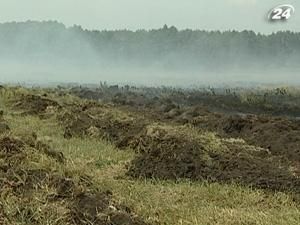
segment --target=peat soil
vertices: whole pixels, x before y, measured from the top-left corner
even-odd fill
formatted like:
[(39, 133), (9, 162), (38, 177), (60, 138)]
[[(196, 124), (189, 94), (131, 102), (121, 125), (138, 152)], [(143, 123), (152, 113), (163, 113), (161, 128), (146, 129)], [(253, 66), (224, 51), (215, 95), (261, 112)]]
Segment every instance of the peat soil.
[[(29, 134), (28, 138), (20, 137), (16, 137), (8, 133), (0, 135), (0, 190), (1, 194), (0, 209), (0, 224), (9, 225), (15, 224), (20, 222), (28, 224), (44, 224), (50, 217), (59, 224), (86, 225), (84, 224), (107, 225), (115, 224), (122, 225), (147, 225), (144, 221), (134, 214), (130, 208), (120, 204), (115, 200), (111, 191), (107, 190), (102, 191), (95, 187), (92, 177), (74, 172), (69, 170), (66, 161), (62, 153), (52, 150), (50, 146), (37, 141), (36, 135)], [(14, 201), (17, 205), (19, 209), (12, 213), (11, 207)], [(61, 209), (56, 212), (55, 208)], [(47, 164), (52, 165), (47, 168)]]
[(246, 88), (216, 88), (206, 87), (194, 89), (186, 89), (162, 87), (146, 87), (120, 86), (116, 85), (112, 86), (103, 85), (97, 88), (81, 87), (74, 87), (65, 91), (85, 99), (100, 101), (106, 103), (113, 103), (121, 105), (128, 105), (136, 107), (145, 107), (155, 105), (156, 103), (160, 104), (165, 101), (173, 102), (173, 103), (182, 107), (188, 107), (197, 105), (216, 112), (223, 112), (227, 114), (243, 113), (246, 114), (267, 114), (273, 116), (277, 116), (300, 117), (300, 100), (299, 93), (293, 89), (289, 90), (286, 88), (262, 89)]
[[(15, 108), (23, 110), (23, 114), (37, 115), (42, 118), (46, 118), (50, 116), (59, 114), (59, 119), (66, 126), (65, 137), (69, 138), (81, 135), (100, 136), (114, 143), (121, 148), (126, 148), (128, 140), (137, 135), (146, 125), (152, 122), (161, 122), (181, 124), (190, 124), (197, 128), (218, 133), (222, 137), (242, 138), (249, 144), (268, 149), (275, 155), (285, 156), (289, 159), (295, 161), (300, 161), (300, 121), (295, 119), (290, 119), (286, 117), (277, 117), (268, 115), (240, 114), (233, 115), (224, 113), (209, 111), (206, 107), (200, 106), (181, 106), (175, 103), (180, 101), (177, 93), (176, 98), (176, 102), (174, 102), (168, 98), (154, 99), (143, 102), (144, 97), (138, 98), (137, 94), (128, 95), (125, 101), (115, 99), (124, 98), (123, 94), (120, 98), (117, 93), (112, 103), (117, 105), (109, 106), (92, 101), (71, 106), (62, 106), (56, 101), (44, 96), (32, 95), (21, 96), (14, 104)], [(123, 117), (111, 113), (119, 109), (124, 112), (131, 112), (131, 115)], [(0, 115), (0, 132), (10, 129), (7, 125), (1, 121), (1, 113)], [(88, 97), (88, 94), (84, 93), (82, 97)], [(61, 108), (65, 108), (64, 114), (58, 112), (64, 111)]]
[(229, 183), (233, 182), (257, 188), (275, 191), (284, 191), (300, 193), (300, 179), (296, 172), (292, 170), (292, 163), (282, 157), (272, 155), (267, 149), (257, 148), (248, 145), (241, 141), (223, 140), (217, 138), (207, 139), (205, 136), (201, 137), (186, 135), (187, 130), (183, 126), (182, 130), (157, 125), (148, 127), (142, 132), (140, 136), (131, 142), (131, 147), (140, 153), (131, 163), (129, 166), (127, 174), (135, 178), (152, 178), (172, 180), (184, 179), (197, 180), (202, 180), (214, 182)]
[(27, 115), (39, 116), (41, 118), (48, 118), (61, 108), (60, 104), (55, 100), (53, 100), (47, 97), (47, 94), (42, 95), (44, 96), (36, 95), (31, 94), (33, 95), (25, 94), (27, 95), (22, 95), (12, 101), (13, 107), (16, 110), (22, 110), (22, 115), (26, 116)]
[[(202, 106), (181, 106), (168, 99), (154, 99), (145, 104), (141, 101), (141, 107), (136, 107), (134, 100), (128, 101), (115, 100), (109, 104), (83, 100), (79, 103), (70, 104), (61, 106), (44, 97), (37, 97), (27, 96), (17, 106), (24, 109), (28, 112), (34, 112), (39, 116), (45, 114), (50, 107), (56, 107), (53, 114), (65, 129), (64, 138), (71, 138), (77, 136), (84, 138), (88, 136), (107, 139), (121, 149), (131, 148), (137, 152), (136, 158), (128, 165), (128, 175), (134, 178), (152, 178), (178, 180), (178, 179), (205, 180), (213, 182), (228, 183), (232, 182), (261, 189), (276, 191), (284, 191), (296, 193), (300, 193), (300, 121), (266, 115), (230, 115), (222, 113), (212, 112)], [(207, 131), (214, 132), (216, 136), (209, 140), (203, 135), (190, 135), (196, 131), (201, 134)], [(38, 147), (46, 152), (47, 147)], [(40, 101), (45, 101), (40, 108)], [(60, 161), (64, 161), (62, 156)]]
[(157, 105), (154, 105), (148, 108), (136, 108), (128, 106), (120, 106), (120, 107), (132, 112), (148, 115), (148, 117), (160, 122), (184, 125), (188, 124), (202, 131), (208, 131), (217, 133), (221, 138), (240, 138), (246, 141), (248, 144), (267, 149), (273, 154), (279, 156), (284, 156), (293, 161), (300, 162), (300, 121), (295, 119), (284, 117), (266, 115), (244, 114), (240, 113), (234, 115), (217, 112), (213, 112), (202, 106), (181, 107), (171, 102), (161, 102)]
[(124, 149), (128, 147), (128, 142), (133, 138), (140, 133), (140, 131), (150, 122), (144, 118), (135, 116), (120, 112), (119, 113), (117, 109), (113, 109), (109, 106), (101, 104), (94, 102), (89, 102), (74, 106), (61, 113), (57, 117), (58, 121), (65, 127), (64, 138), (81, 137), (87, 137), (101, 138), (111, 142), (116, 145), (119, 149)]

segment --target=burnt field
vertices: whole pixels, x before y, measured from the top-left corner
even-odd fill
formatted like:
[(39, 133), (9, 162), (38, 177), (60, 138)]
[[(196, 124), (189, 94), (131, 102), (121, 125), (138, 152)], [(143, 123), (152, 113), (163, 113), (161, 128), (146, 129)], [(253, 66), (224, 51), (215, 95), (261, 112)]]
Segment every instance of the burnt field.
[(166, 105), (169, 107), (173, 104), (180, 107), (199, 106), (214, 112), (223, 112), (227, 114), (237, 114), (241, 113), (250, 114), (266, 114), (274, 116), (284, 116), (296, 118), (300, 116), (300, 91), (298, 87), (282, 87), (264, 86), (252, 88), (250, 87), (238, 87), (234, 88), (226, 87), (220, 88), (207, 87), (191, 88), (187, 89), (163, 87), (159, 88), (124, 86), (120, 86), (116, 85), (110, 86), (104, 83), (97, 87), (75, 87), (68, 89), (69, 92), (82, 98), (100, 101), (104, 103), (113, 103), (119, 105), (124, 105), (148, 109), (154, 106), (157, 110), (160, 106), (162, 111), (168, 111), (168, 108), (163, 110)]
[[(6, 193), (0, 199), (0, 223), (9, 224), (44, 224), (49, 217), (49, 208), (60, 207), (60, 211), (51, 211), (52, 216), (46, 224), (218, 224), (221, 220), (228, 224), (285, 224), (287, 219), (291, 224), (299, 224), (300, 196), (300, 91), (296, 88), (241, 88), (229, 89), (213, 88), (191, 89), (118, 87), (103, 84), (96, 88), (78, 87), (61, 87), (45, 89), (25, 89), (21, 87), (1, 87), (0, 142), (0, 180), (5, 182), (0, 185), (1, 192)], [(19, 200), (22, 208), (14, 211), (13, 206), (18, 205)]]
[[(85, 99), (92, 99), (98, 102), (111, 104), (117, 109), (129, 112), (134, 115), (132, 119), (135, 119), (134, 125), (138, 130), (145, 126), (145, 119), (154, 122), (160, 122), (175, 125), (188, 125), (200, 131), (206, 131), (213, 132), (218, 136), (222, 138), (237, 138), (242, 139), (251, 145), (265, 149), (276, 155), (283, 155), (292, 160), (293, 159), (299, 160), (299, 154), (300, 102), (300, 93), (297, 89), (287, 88), (262, 89), (258, 90), (252, 89), (215, 89), (185, 90), (165, 88), (160, 89), (156, 88), (151, 89), (110, 86), (103, 86), (99, 89), (75, 88), (71, 89), (70, 93)], [(139, 116), (143, 118), (139, 122)]]

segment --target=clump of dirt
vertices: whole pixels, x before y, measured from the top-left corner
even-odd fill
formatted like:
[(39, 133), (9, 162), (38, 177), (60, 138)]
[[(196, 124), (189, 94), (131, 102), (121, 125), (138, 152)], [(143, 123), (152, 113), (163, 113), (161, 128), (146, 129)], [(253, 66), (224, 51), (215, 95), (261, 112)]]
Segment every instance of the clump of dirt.
[[(213, 112), (195, 102), (194, 106), (179, 105), (181, 106), (179, 107), (171, 101), (166, 101), (164, 102), (157, 98), (157, 100), (159, 107), (153, 104), (142, 111), (149, 117), (157, 121), (176, 123), (181, 124), (190, 124), (202, 130), (207, 131), (216, 132), (223, 137), (242, 138), (249, 144), (268, 149), (275, 155), (287, 157), (290, 160), (299, 163), (300, 161), (300, 121), (294, 119), (282, 117), (278, 117), (260, 114), (261, 115), (245, 114), (230, 111), (230, 113), (219, 110), (214, 110), (217, 112)], [(136, 111), (135, 109), (131, 108), (131, 110)]]
[(272, 156), (268, 150), (254, 147), (238, 142), (232, 142), (219, 139), (215, 137), (208, 139), (204, 136), (195, 136), (188, 134), (194, 132), (191, 130), (182, 132), (177, 128), (172, 129), (161, 126), (151, 127), (145, 129), (141, 136), (134, 141), (131, 146), (141, 153), (133, 160), (129, 166), (127, 174), (132, 177), (137, 178), (149, 178), (168, 179), (175, 180), (179, 179), (204, 180), (215, 182), (228, 183), (235, 182), (244, 185), (263, 189), (267, 189), (277, 191), (299, 191), (300, 179), (293, 173), (289, 167), (289, 162), (278, 157)]
[(15, 109), (22, 110), (24, 115), (38, 115), (42, 117), (46, 117), (47, 113), (50, 114), (52, 113), (61, 107), (59, 103), (53, 100), (43, 96), (35, 95), (25, 95), (21, 97), (20, 97), (14, 105)]
[(17, 132), (17, 134), (21, 139), (23, 143), (30, 147), (35, 149), (44, 154), (56, 160), (61, 163), (63, 163), (65, 162), (65, 158), (62, 152), (57, 151), (53, 149), (47, 144), (38, 139), (38, 137), (36, 133), (34, 132), (30, 132), (29, 130), (25, 130), (22, 132)]
[(102, 137), (103, 138), (115, 144), (118, 148), (122, 149), (127, 148), (131, 139), (135, 137), (141, 130), (145, 126), (145, 122), (136, 120), (132, 119), (126, 120), (121, 120), (113, 118), (105, 120), (98, 121), (100, 122), (95, 127), (99, 129), (99, 130)]
[(227, 115), (223, 113), (216, 113), (210, 112), (200, 107), (189, 107), (191, 108), (181, 109), (182, 113), (178, 116), (173, 117), (172, 119), (180, 124), (190, 124), (202, 130), (217, 132), (221, 137), (243, 138), (248, 144), (263, 148), (269, 149), (274, 155), (287, 157), (290, 160), (300, 162), (300, 121), (279, 117), (272, 117), (265, 115), (239, 114), (233, 115)]
[(126, 148), (128, 145), (128, 141), (141, 131), (140, 130), (146, 125), (141, 122), (134, 123), (137, 121), (129, 120), (124, 120), (112, 118), (106, 117), (108, 118), (91, 118), (88, 114), (82, 113), (77, 116), (75, 120), (68, 125), (65, 130), (64, 137), (69, 138), (76, 136), (85, 136), (100, 137), (114, 143), (117, 147), (122, 148)]
[(71, 213), (72, 223), (80, 225), (84, 225), (88, 223), (98, 225), (109, 225), (113, 224), (124, 225), (146, 225), (146, 223), (137, 217), (131, 214), (130, 210), (124, 211), (124, 209), (114, 202), (112, 198), (112, 194), (109, 190), (105, 192), (95, 193), (84, 193), (79, 195), (75, 197), (74, 201), (71, 207)]
[(28, 145), (26, 140), (24, 141), (18, 138), (10, 136), (4, 136), (0, 138), (0, 179), (4, 181), (0, 187), (7, 187), (11, 188), (16, 192), (22, 193), (24, 189), (32, 189), (37, 186), (42, 186), (45, 181), (50, 178), (50, 174), (51, 170), (44, 168), (31, 168), (30, 164), (37, 160), (44, 154), (48, 157), (53, 159), (57, 159), (56, 154), (61, 154), (52, 152), (50, 154), (45, 150), (41, 151), (41, 149), (33, 148), (33, 146)]
[(77, 112), (71, 111), (67, 112), (60, 116), (60, 120), (65, 124), (65, 131), (64, 136), (65, 138), (90, 136), (91, 137), (97, 137), (105, 139), (115, 144), (118, 148), (123, 149), (127, 147), (130, 140), (133, 138), (146, 126), (147, 122), (140, 118), (136, 118), (128, 116), (121, 117), (121, 116), (114, 115), (114, 110), (110, 111), (106, 109), (107, 110), (102, 110), (101, 106), (89, 105), (82, 106)]
[[(81, 225), (90, 224), (109, 225), (113, 224), (126, 225), (130, 224), (141, 225), (147, 225), (144, 221), (131, 212), (128, 207), (124, 208), (114, 200), (111, 192), (98, 190), (94, 182), (92, 177), (85, 175), (83, 171), (77, 171), (69, 168), (67, 162), (62, 153), (54, 151), (47, 145), (38, 140), (34, 132), (26, 137), (0, 136), (0, 188), (1, 198), (4, 204), (0, 203), (0, 224), (16, 224), (20, 222), (28, 224), (45, 224), (46, 221), (61, 224), (68, 224)], [(18, 210), (11, 210), (16, 207)]]
[(67, 125), (66, 126), (64, 136), (66, 138), (70, 138), (76, 136), (84, 136), (88, 134), (87, 130), (91, 127), (94, 126), (97, 122), (96, 120), (86, 113), (82, 112), (77, 113), (79, 114), (65, 114), (64, 116), (67, 120), (63, 122)]
[(3, 136), (5, 137), (1, 137), (0, 142), (0, 151), (1, 155), (8, 156), (9, 156), (22, 152), (22, 151), (24, 147), (24, 143), (20, 140), (16, 138), (12, 138), (8, 136)]
[(227, 136), (243, 138), (247, 143), (265, 148), (270, 150), (273, 154), (277, 155), (284, 156), (291, 160), (300, 162), (300, 121), (293, 121), (278, 117), (257, 116), (251, 115), (246, 116), (232, 116), (224, 120), (222, 124), (222, 130)]

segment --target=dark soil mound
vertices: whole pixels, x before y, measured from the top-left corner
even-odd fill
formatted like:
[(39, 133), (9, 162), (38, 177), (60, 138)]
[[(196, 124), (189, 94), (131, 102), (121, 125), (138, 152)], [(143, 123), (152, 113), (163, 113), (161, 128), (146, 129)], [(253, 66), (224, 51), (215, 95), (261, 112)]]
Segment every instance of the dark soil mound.
[(82, 112), (78, 114), (73, 114), (65, 115), (64, 118), (65, 116), (67, 120), (63, 122), (67, 125), (66, 126), (64, 136), (66, 138), (70, 138), (74, 136), (81, 136), (88, 135), (88, 129), (93, 126), (94, 126), (96, 122), (94, 118), (91, 117), (87, 114)]
[(111, 224), (120, 225), (145, 225), (147, 224), (137, 217), (131, 215), (130, 209), (127, 208), (125, 211), (119, 206), (113, 202), (112, 197), (112, 192), (104, 192), (102, 193), (84, 193), (76, 196), (71, 207), (71, 213), (72, 223), (80, 225), (84, 225), (88, 223), (98, 225), (113, 225)]
[(143, 123), (136, 123), (133, 121), (121, 120), (110, 118), (93, 119), (86, 114), (82, 113), (73, 121), (66, 127), (64, 137), (69, 138), (75, 136), (91, 136), (100, 137), (114, 143), (117, 147), (122, 148), (127, 148), (129, 140), (139, 133), (141, 129), (145, 126)]
[(268, 149), (275, 155), (284, 156), (293, 161), (300, 162), (300, 121), (280, 117), (276, 117), (238, 114), (236, 115), (226, 115), (222, 113), (214, 113), (206, 111), (200, 108), (201, 109), (194, 108), (194, 112), (192, 109), (184, 111), (181, 115), (176, 117), (175, 120), (181, 124), (191, 124), (200, 129), (215, 132), (224, 137), (242, 138), (249, 144)]
[[(192, 137), (186, 137), (186, 132), (182, 133), (162, 128), (152, 129), (146, 131), (131, 145), (141, 153), (132, 161), (127, 174), (136, 178), (152, 178), (176, 180), (181, 178), (195, 180), (206, 180), (214, 182), (229, 183), (234, 182), (253, 187), (278, 191), (294, 191), (299, 192), (300, 179), (295, 176), (290, 170), (289, 163), (271, 155), (267, 150), (255, 148), (244, 144), (218, 140), (202, 141)], [(209, 147), (218, 142), (220, 143), (214, 147)]]
[(107, 140), (113, 143), (118, 147), (122, 149), (128, 147), (130, 140), (134, 138), (146, 125), (146, 122), (141, 119), (128, 117), (124, 118), (113, 115), (113, 112), (107, 112), (101, 111), (101, 106), (92, 105), (93, 108), (89, 108), (89, 107), (85, 105), (75, 113), (74, 111), (66, 113), (60, 117), (65, 125), (65, 130), (64, 137), (69, 138), (79, 136), (79, 137), (86, 136), (99, 137)]
[(274, 154), (280, 156), (284, 156), (293, 161), (300, 162), (300, 121), (295, 120), (283, 117), (277, 117), (265, 115), (242, 114), (231, 111), (232, 112), (226, 112), (221, 110), (214, 112), (208, 110), (207, 107), (199, 105), (196, 101), (194, 104), (199, 106), (190, 106), (180, 105), (180, 108), (173, 103), (175, 101), (163, 101), (157, 98), (157, 104), (153, 104), (143, 109), (135, 109), (131, 107), (131, 111), (142, 111), (150, 118), (156, 121), (171, 122), (176, 122), (179, 124), (191, 124), (200, 129), (215, 132), (224, 137), (242, 138), (249, 144), (268, 149)]
[[(98, 191), (93, 183), (93, 179), (81, 172), (70, 170), (67, 166), (62, 153), (55, 152), (47, 145), (35, 140), (35, 134), (32, 141), (27, 141), (30, 139), (22, 140), (18, 138), (7, 136), (0, 137), (0, 190), (1, 194), (0, 213), (0, 223), (5, 225), (12, 224), (44, 224), (50, 221), (59, 224), (66, 224), (83, 225), (87, 224), (104, 225), (110, 225), (114, 224), (123, 225), (146, 225), (146, 223), (131, 212), (130, 208), (122, 206), (114, 200), (112, 193), (108, 191), (104, 192)], [(11, 210), (15, 204), (18, 210)]]
[(300, 162), (300, 121), (293, 121), (282, 118), (274, 118), (259, 116), (252, 116), (234, 116), (230, 117), (223, 122), (222, 128), (224, 133), (229, 136), (234, 137), (240, 137), (247, 141), (247, 143), (269, 149), (273, 154), (278, 155), (285, 156), (291, 160)]
[(145, 126), (144, 122), (138, 121), (123, 121), (117, 120), (111, 119), (113, 120), (108, 120), (104, 121), (96, 126), (101, 132), (103, 137), (108, 140), (115, 144), (117, 147), (123, 149), (123, 148), (127, 148), (131, 139), (135, 137)]
[(24, 147), (24, 143), (20, 140), (15, 138), (7, 137), (9, 136), (5, 136), (0, 139), (0, 151), (1, 155), (5, 156), (9, 156), (15, 154), (20, 153)]
[[(27, 145), (26, 141), (21, 140), (18, 138), (8, 136), (0, 137), (0, 179), (4, 182), (0, 187), (9, 187), (16, 191), (16, 190), (20, 191), (23, 189), (32, 188), (42, 184), (45, 180), (49, 178), (50, 171), (43, 169), (31, 168), (27, 165), (30, 164), (30, 157), (36, 157), (41, 156), (47, 151), (38, 149), (32, 148), (31, 146)], [(56, 159), (56, 154), (63, 154), (61, 153), (56, 153), (55, 154), (53, 150), (52, 154), (46, 154), (49, 158)]]
[(49, 111), (60, 108), (62, 107), (55, 101), (45, 97), (43, 97), (36, 95), (25, 95), (20, 98), (14, 106), (17, 109), (25, 111), (23, 113), (23, 114), (28, 115), (39, 115), (47, 113), (47, 111)]

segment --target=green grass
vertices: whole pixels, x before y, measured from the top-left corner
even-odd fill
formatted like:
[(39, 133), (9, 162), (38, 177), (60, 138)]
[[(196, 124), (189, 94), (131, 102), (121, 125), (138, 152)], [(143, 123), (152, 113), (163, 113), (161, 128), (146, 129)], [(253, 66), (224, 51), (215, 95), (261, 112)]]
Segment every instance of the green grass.
[[(288, 194), (281, 193), (273, 194), (234, 185), (224, 185), (215, 183), (211, 184), (200, 182), (195, 182), (183, 181), (173, 182), (149, 180), (131, 180), (125, 176), (126, 164), (133, 158), (135, 154), (133, 150), (122, 151), (117, 149), (112, 145), (102, 140), (91, 138), (73, 138), (69, 140), (63, 138), (63, 129), (57, 122), (55, 118), (43, 120), (33, 116), (26, 116), (24, 117), (12, 112), (9, 108), (4, 108), (7, 113), (5, 117), (14, 133), (23, 134), (29, 133), (33, 131), (37, 133), (39, 138), (50, 144), (53, 149), (63, 152), (67, 158), (69, 167), (78, 171), (83, 171), (94, 178), (96, 184), (99, 188), (111, 190), (119, 201), (131, 207), (140, 216), (148, 221), (166, 225), (242, 225), (296, 225), (300, 224), (300, 206), (295, 203)], [(23, 225), (31, 225), (23, 220)], [(44, 224), (54, 224), (46, 220)], [(11, 209), (17, 205), (15, 201)], [(0, 97), (0, 102), (4, 102)]]

